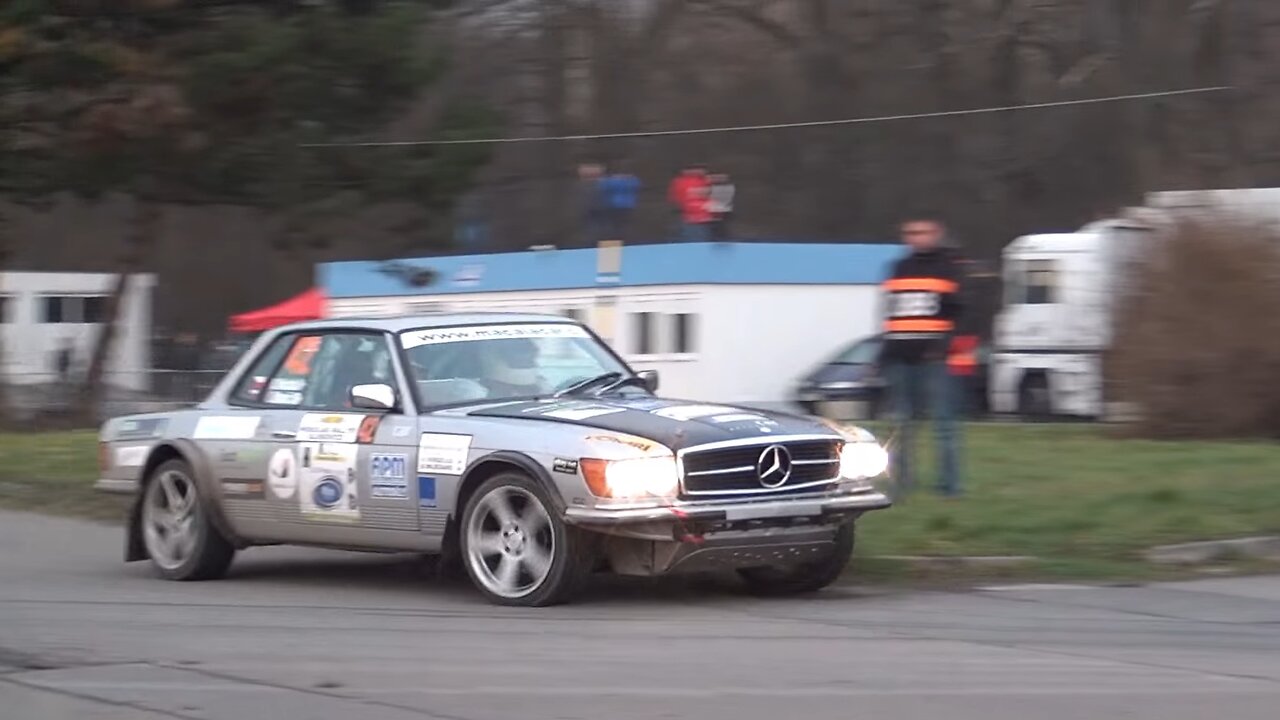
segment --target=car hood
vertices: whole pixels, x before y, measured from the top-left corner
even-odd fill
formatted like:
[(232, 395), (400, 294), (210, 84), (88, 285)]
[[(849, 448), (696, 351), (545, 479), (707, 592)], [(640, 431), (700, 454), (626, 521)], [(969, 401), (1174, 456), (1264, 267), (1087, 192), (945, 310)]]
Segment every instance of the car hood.
[(641, 437), (658, 442), (674, 450), (721, 441), (795, 435), (820, 435), (839, 436), (832, 429), (819, 421), (792, 415), (723, 405), (644, 397), (615, 397), (606, 398), (568, 399), (517, 402), (476, 409), (466, 413), (473, 417), (489, 417), (572, 424)]

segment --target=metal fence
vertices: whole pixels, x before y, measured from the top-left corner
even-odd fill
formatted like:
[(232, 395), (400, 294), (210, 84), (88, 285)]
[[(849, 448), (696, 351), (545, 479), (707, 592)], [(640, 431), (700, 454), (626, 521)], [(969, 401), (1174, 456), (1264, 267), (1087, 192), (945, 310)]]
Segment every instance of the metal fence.
[[(96, 413), (100, 419), (133, 413), (159, 411), (192, 405), (203, 400), (224, 375), (222, 370), (156, 370), (107, 373), (104, 377), (103, 397)], [(12, 374), (6, 378), (7, 413), (11, 421), (38, 422), (42, 418), (59, 417), (76, 408), (78, 398), (83, 389), (81, 375), (62, 378), (55, 373)]]

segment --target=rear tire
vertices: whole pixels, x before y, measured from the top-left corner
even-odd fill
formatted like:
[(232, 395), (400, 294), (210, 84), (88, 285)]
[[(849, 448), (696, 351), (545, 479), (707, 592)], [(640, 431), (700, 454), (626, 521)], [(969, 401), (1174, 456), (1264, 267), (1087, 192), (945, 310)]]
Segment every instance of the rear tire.
[(737, 571), (749, 594), (765, 597), (778, 597), (812, 593), (822, 590), (836, 581), (846, 569), (852, 556), (855, 542), (855, 523), (851, 520), (837, 529), (832, 548), (827, 556), (818, 561), (787, 568), (770, 567), (742, 568)]
[(178, 581), (198, 581), (216, 579), (224, 576), (234, 557), (235, 548), (218, 530), (211, 519), (208, 504), (199, 491), (192, 468), (184, 461), (176, 459), (161, 464), (147, 479), (139, 520), (146, 554), (159, 574), (166, 579)]
[(548, 491), (542, 484), (520, 472), (505, 472), (486, 480), (472, 495), (464, 511), (460, 528), (461, 556), (467, 573), (476, 587), (492, 603), (511, 606), (540, 607), (568, 602), (581, 589), (594, 568), (596, 555), (590, 535), (564, 523)]

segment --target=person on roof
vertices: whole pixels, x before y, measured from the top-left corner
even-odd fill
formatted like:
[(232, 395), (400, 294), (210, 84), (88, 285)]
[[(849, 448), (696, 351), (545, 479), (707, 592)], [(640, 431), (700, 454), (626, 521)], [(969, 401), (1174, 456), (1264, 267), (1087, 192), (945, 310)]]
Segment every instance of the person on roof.
[(706, 169), (703, 165), (690, 165), (670, 183), (667, 200), (675, 207), (681, 218), (681, 238), (687, 242), (704, 242), (709, 239), (710, 225), (713, 219), (710, 209), (710, 184)]

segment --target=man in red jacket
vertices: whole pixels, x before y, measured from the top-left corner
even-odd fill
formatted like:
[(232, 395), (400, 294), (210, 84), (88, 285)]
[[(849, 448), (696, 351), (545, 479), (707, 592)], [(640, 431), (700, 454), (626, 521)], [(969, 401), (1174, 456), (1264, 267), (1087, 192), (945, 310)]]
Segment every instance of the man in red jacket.
[(710, 224), (713, 218), (709, 205), (710, 185), (705, 166), (691, 165), (684, 170), (670, 183), (668, 195), (669, 202), (675, 207), (681, 216), (682, 239), (688, 242), (706, 242), (709, 238)]

